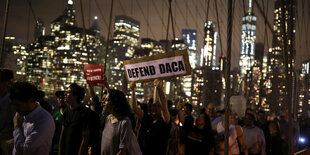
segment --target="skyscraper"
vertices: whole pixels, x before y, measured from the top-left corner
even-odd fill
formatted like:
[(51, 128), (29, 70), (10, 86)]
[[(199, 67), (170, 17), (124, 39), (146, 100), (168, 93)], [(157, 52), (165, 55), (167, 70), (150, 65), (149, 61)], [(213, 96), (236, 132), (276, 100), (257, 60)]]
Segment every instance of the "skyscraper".
[(189, 60), (192, 68), (195, 68), (198, 64), (198, 60), (197, 55), (198, 57), (197, 48), (197, 31), (193, 29), (182, 29), (182, 39), (184, 40), (188, 47)]
[(109, 41), (111, 42), (111, 48), (110, 46), (108, 53), (107, 66), (107, 73), (112, 76), (107, 77), (109, 78), (109, 82), (112, 84), (111, 88), (122, 90), (125, 94), (130, 95), (126, 93), (128, 88), (127, 85), (127, 81), (124, 73), (122, 61), (134, 58), (134, 52), (138, 47), (138, 45), (140, 37), (140, 22), (130, 17), (124, 15), (120, 15), (115, 17), (114, 25), (114, 29), (113, 40)]
[[(287, 87), (286, 83), (288, 78), (286, 76), (285, 64), (283, 59), (285, 55), (284, 46), (286, 46), (287, 55), (288, 59), (289, 75), (291, 76), (293, 73), (290, 72), (291, 67), (294, 67), (295, 52), (294, 48), (295, 42), (295, 30), (296, 0), (275, 0), (274, 19), (274, 33), (273, 38), (272, 49), (268, 53), (268, 63), (267, 78), (266, 80), (267, 84), (266, 93), (267, 91), (266, 101), (271, 111), (278, 111), (282, 110), (287, 107), (286, 105), (289, 101), (287, 93)], [(284, 35), (286, 38), (286, 42), (284, 42)]]
[(127, 58), (131, 58), (133, 55), (134, 49), (138, 47), (139, 40), (140, 36), (140, 22), (130, 17), (124, 15), (120, 15), (115, 17), (114, 28), (114, 36), (113, 34), (114, 39), (119, 39), (120, 43), (121, 44), (127, 46), (127, 51), (125, 51), (125, 55)]
[(242, 79), (246, 77), (247, 71), (249, 71), (254, 64), (255, 49), (256, 31), (256, 22), (257, 18), (256, 17), (253, 13), (252, 9), (253, 5), (252, 0), (249, 0), (249, 7), (248, 11), (245, 16), (242, 17), (242, 30), (241, 43), (240, 62), (239, 61), (241, 76)]
[(84, 40), (83, 28), (77, 27), (75, 19), (75, 11), (73, 7), (73, 0), (68, 0), (64, 13), (53, 21), (51, 24), (51, 35), (40, 36), (36, 41), (30, 44), (29, 49), (29, 53), (27, 67), (27, 73), (28, 80), (37, 85), (37, 87), (43, 90), (48, 94), (52, 94), (57, 90), (64, 90), (69, 83), (76, 83), (83, 86), (87, 83), (83, 75), (83, 70), (84, 64), (95, 63), (98, 54), (97, 50), (99, 46), (102, 46), (100, 38), (97, 33), (91, 30), (86, 30), (86, 39), (87, 49)]
[(309, 114), (310, 110), (310, 60), (308, 60), (302, 63), (302, 68), (298, 75), (298, 87), (297, 85), (298, 94), (297, 99), (298, 97), (298, 104), (295, 105), (295, 112), (297, 112), (297, 115), (300, 116), (306, 116)]
[(207, 66), (208, 67), (212, 67), (214, 68), (218, 66), (218, 59), (219, 55), (217, 52), (217, 43), (218, 33), (216, 30), (216, 25), (215, 23), (211, 21), (207, 21), (205, 24), (204, 32), (205, 31), (203, 50), (203, 65)]

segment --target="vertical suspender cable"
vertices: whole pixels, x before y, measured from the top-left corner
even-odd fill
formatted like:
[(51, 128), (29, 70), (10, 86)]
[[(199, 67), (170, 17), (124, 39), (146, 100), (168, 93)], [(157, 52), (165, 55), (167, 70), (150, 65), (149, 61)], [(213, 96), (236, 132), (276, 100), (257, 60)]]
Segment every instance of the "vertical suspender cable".
[[(162, 34), (161, 38), (165, 37), (164, 36), (164, 31), (165, 27), (164, 24), (164, 20), (163, 22), (164, 18), (163, 19), (164, 15), (164, 2), (165, 4), (164, 0), (162, 2), (162, 19), (161, 17), (162, 21)], [(154, 0), (152, 0), (153, 4), (155, 7), (156, 9), (156, 6), (153, 1)]]
[(89, 1), (89, 8), (88, 12), (89, 10), (88, 16), (89, 14), (88, 21), (88, 27), (90, 27), (91, 19), (91, 2), (93, 1)]
[[(207, 3), (207, 5), (206, 8), (207, 6), (206, 11), (206, 22), (208, 22), (209, 12), (209, 8), (210, 0), (208, 0), (209, 1), (205, 3)], [(206, 0), (206, 1), (207, 1), (207, 0)]]
[(230, 75), (231, 57), (231, 50), (232, 32), (232, 0), (228, 0), (228, 16), (227, 35), (227, 67), (225, 71), (226, 90), (225, 103), (225, 131), (224, 150), (224, 154), (227, 155), (228, 155), (229, 147), (228, 143), (229, 133), (229, 124), (230, 106), (229, 100), (230, 98)]
[[(26, 35), (27, 39), (26, 37), (26, 43), (28, 47), (29, 41), (29, 34), (30, 20), (30, 7), (29, 5), (28, 11), (27, 24), (27, 31)], [(35, 22), (37, 22), (36, 20)]]
[(98, 2), (96, 1), (98, 0), (95, 0), (96, 5), (99, 11), (101, 17), (104, 23), (108, 30), (108, 25), (106, 20), (105, 19), (102, 11), (100, 7), (98, 6), (100, 6)]
[(1, 67), (3, 63), (2, 60), (2, 55), (4, 52), (5, 37), (6, 33), (7, 21), (8, 17), (9, 7), (10, 0), (7, 0), (6, 2), (6, 6), (4, 20), (3, 26), (2, 37), (2, 43), (0, 51), (1, 52), (0, 55), (0, 67)]
[[(149, 0), (147, 0), (147, 23), (149, 23)], [(147, 32), (146, 35), (148, 39), (149, 24), (147, 24)]]
[(171, 8), (170, 10), (171, 4), (171, 0), (169, 0), (169, 5), (168, 20), (166, 34), (166, 52), (169, 52), (168, 41), (169, 30), (170, 22), (170, 18)]
[(164, 30), (166, 26), (164, 22), (163, 15), (164, 17), (164, 3), (162, 0), (162, 9), (161, 14), (155, 3), (154, 4), (154, 0), (151, 0), (152, 4), (153, 5), (155, 10), (159, 17), (162, 24), (162, 28), (161, 32), (162, 30), (161, 38), (163, 38), (164, 34), (163, 35), (164, 31)]
[(109, 51), (109, 40), (112, 22), (113, 8), (113, 6), (114, 0), (111, 0), (110, 14), (109, 21), (108, 32), (107, 39), (106, 48), (106, 52), (104, 62), (105, 60), (104, 65), (104, 73), (106, 73), (107, 56)]
[(217, 22), (219, 33), (219, 39), (221, 52), (221, 56), (223, 56), (223, 50), (222, 45), (223, 47), (222, 43), (220, 27), (219, 18), (218, 13), (217, 0), (214, 0), (215, 4), (216, 12)]
[[(208, 0), (208, 2), (204, 2), (207, 3), (207, 9), (206, 9), (206, 23), (208, 23), (208, 16), (209, 16), (209, 7), (210, 5), (209, 4), (210, 4), (210, 0)], [(205, 55), (205, 53), (204, 54), (205, 51), (203, 46), (203, 54), (202, 55), (203, 56), (203, 64), (202, 65), (205, 66), (205, 62), (207, 61), (205, 60), (204, 55)], [(203, 45), (204, 45), (204, 42), (203, 42)], [(206, 32), (203, 32), (206, 33)], [(204, 36), (205, 37), (205, 36)], [(204, 38), (205, 39), (205, 38)], [(213, 53), (213, 52), (212, 52)]]
[(266, 23), (269, 29), (272, 34), (274, 33), (273, 30), (272, 26), (271, 25), (268, 21), (268, 19), (266, 15), (264, 13), (263, 9), (262, 9), (257, 1), (258, 0), (253, 0), (257, 7), (260, 13), (263, 17), (265, 19), (265, 23)]
[(88, 57), (88, 63), (90, 63), (89, 59), (90, 57), (90, 53), (88, 52), (90, 52), (88, 48), (87, 41), (86, 33), (85, 24), (84, 16), (83, 7), (82, 0), (79, 0), (81, 12), (83, 27), (83, 36), (84, 40), (83, 38), (84, 41), (83, 41), (86, 48), (86, 50), (88, 54), (87, 53)]
[(141, 5), (138, 0), (136, 0), (137, 5), (141, 12), (143, 16), (143, 17), (147, 24), (149, 28), (149, 30), (153, 38), (156, 40), (156, 38), (151, 28), (147, 18), (145, 14)]
[[(295, 40), (290, 40), (291, 42), (288, 46), (289, 52), (290, 50), (290, 55), (286, 55), (290, 57), (288, 57), (288, 62), (290, 66), (290, 72), (289, 76), (290, 76), (289, 80), (290, 80), (289, 90), (291, 93), (292, 94), (288, 97), (291, 97), (289, 101), (288, 102), (292, 103), (288, 106), (291, 107), (287, 110), (289, 110), (289, 130), (290, 132), (289, 139), (291, 147), (290, 150), (291, 154), (294, 154), (295, 148), (294, 149), (293, 131), (292, 120), (293, 122), (292, 114), (295, 114), (294, 108), (291, 106), (294, 105), (295, 98), (296, 82), (294, 78), (294, 77), (298, 77), (293, 74), (295, 74), (294, 70), (295, 64), (293, 64), (294, 55), (293, 51), (295, 51)], [(296, 16), (296, 9), (293, 8), (294, 3), (293, 0), (289, 0), (289, 10), (290, 14), (288, 18), (289, 19), (289, 23), (288, 23), (293, 29), (294, 24), (293, 21), (294, 23), (293, 15), (295, 14)], [(291, 29), (289, 32), (287, 32), (291, 39), (295, 38), (293, 30)]]
[(174, 22), (174, 18), (173, 17), (171, 4), (172, 0), (169, 0), (169, 5), (170, 13), (170, 17), (172, 25), (173, 39), (174, 41), (176, 37), (175, 35)]
[(131, 17), (133, 17), (133, 0), (131, 0)]

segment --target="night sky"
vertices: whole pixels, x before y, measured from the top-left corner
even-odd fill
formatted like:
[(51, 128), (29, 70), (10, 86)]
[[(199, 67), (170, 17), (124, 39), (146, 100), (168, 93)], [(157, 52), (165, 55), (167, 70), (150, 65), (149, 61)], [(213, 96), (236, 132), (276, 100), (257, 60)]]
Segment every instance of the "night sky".
[[(167, 25), (168, 15), (168, 0), (114, 0), (114, 7), (113, 16), (124, 14), (140, 21), (140, 38), (144, 38), (148, 37), (156, 40), (165, 39), (166, 35), (166, 29), (161, 22)], [(175, 20), (175, 30), (177, 38), (181, 38), (181, 29), (196, 29), (198, 33), (198, 49), (202, 47), (204, 31), (203, 30), (206, 17), (207, 3), (209, 0), (173, 0), (172, 6), (172, 10)], [(29, 33), (29, 42), (33, 42), (34, 18), (31, 13), (28, 19), (29, 9), (27, 0), (11, 0), (7, 28), (7, 35), (14, 35), (18, 42), (27, 43), (27, 33)], [(296, 61), (298, 69), (302, 61), (309, 59), (310, 35), (309, 29), (310, 9), (310, 0), (297, 0), (297, 10), (296, 35)], [(88, 28), (92, 22), (94, 16), (98, 16), (99, 25), (101, 29), (101, 34), (106, 37), (108, 32), (107, 27), (103, 20), (104, 19), (108, 24), (111, 0), (86, 0), (82, 0), (83, 4), (86, 27)], [(50, 23), (55, 19), (62, 14), (65, 8), (66, 0), (30, 0), (36, 17), (42, 19), (47, 29), (45, 34), (50, 34)], [(241, 19), (244, 14), (244, 10), (248, 10), (248, 0), (233, 0), (235, 1), (233, 25), (232, 60), (232, 66), (237, 67), (239, 62), (241, 33)], [(272, 37), (270, 32), (267, 27), (267, 36), (265, 33), (265, 26), (263, 17), (259, 12), (256, 6), (254, 6), (254, 13), (257, 17), (257, 34), (256, 43), (260, 42), (265, 44), (265, 51), (272, 46)], [(218, 11), (220, 24), (223, 54), (226, 55), (227, 25), (227, 0), (217, 0)], [(273, 18), (274, 0), (257, 0), (260, 4), (260, 6), (265, 8), (265, 14), (268, 6), (267, 18), (271, 25), (273, 25)], [(76, 18), (78, 26), (82, 28), (82, 21), (79, 0), (73, 0), (76, 11)], [(209, 15), (208, 20), (217, 21), (216, 17), (215, 0), (210, 0)], [(0, 31), (2, 36), (3, 23), (5, 6), (5, 0), (0, 0)], [(172, 39), (172, 31), (170, 28), (169, 35), (169, 39)], [(103, 11), (103, 18), (100, 14), (98, 7)], [(219, 45), (217, 50), (221, 51), (221, 46)], [(147, 26), (147, 18), (150, 26)], [(246, 3), (244, 8), (243, 1)], [(308, 45), (305, 43), (308, 39)], [(100, 4), (96, 5), (96, 1)]]

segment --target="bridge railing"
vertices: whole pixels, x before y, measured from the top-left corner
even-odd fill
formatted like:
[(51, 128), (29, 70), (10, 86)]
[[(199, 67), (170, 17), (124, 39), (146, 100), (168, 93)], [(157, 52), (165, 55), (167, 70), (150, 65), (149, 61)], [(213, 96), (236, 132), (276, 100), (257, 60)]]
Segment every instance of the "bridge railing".
[(310, 148), (305, 148), (307, 149), (304, 149), (298, 152), (294, 153), (294, 155), (310, 155)]

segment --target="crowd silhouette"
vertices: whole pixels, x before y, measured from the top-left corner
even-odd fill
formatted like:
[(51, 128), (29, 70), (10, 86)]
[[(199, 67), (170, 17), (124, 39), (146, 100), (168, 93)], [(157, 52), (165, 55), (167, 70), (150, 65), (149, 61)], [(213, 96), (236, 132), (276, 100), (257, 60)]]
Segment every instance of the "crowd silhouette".
[[(0, 155), (16, 154), (29, 155), (115, 155), (204, 155), (224, 155), (224, 131), (225, 124), (224, 109), (218, 109), (213, 102), (193, 113), (193, 105), (180, 99), (172, 100), (167, 100), (163, 88), (163, 81), (158, 79), (154, 80), (154, 89), (158, 97), (148, 99), (147, 103), (136, 102), (136, 83), (130, 83), (131, 96), (128, 100), (122, 91), (108, 88), (110, 84), (106, 83), (102, 96), (96, 96), (92, 86), (88, 85), (89, 103), (83, 102), (86, 92), (84, 88), (75, 83), (70, 84), (65, 91), (60, 90), (55, 92), (56, 105), (52, 105), (44, 99), (45, 93), (28, 82), (14, 82), (13, 72), (6, 69), (0, 69)], [(238, 116), (234, 111), (230, 111), (229, 122), (229, 154), (260, 155), (286, 155), (288, 151), (289, 140), (289, 125), (288, 121), (290, 116), (287, 110), (278, 116), (269, 116), (264, 111), (247, 108), (243, 117)], [(309, 118), (293, 119), (293, 137), (295, 151), (308, 146), (310, 123)]]

